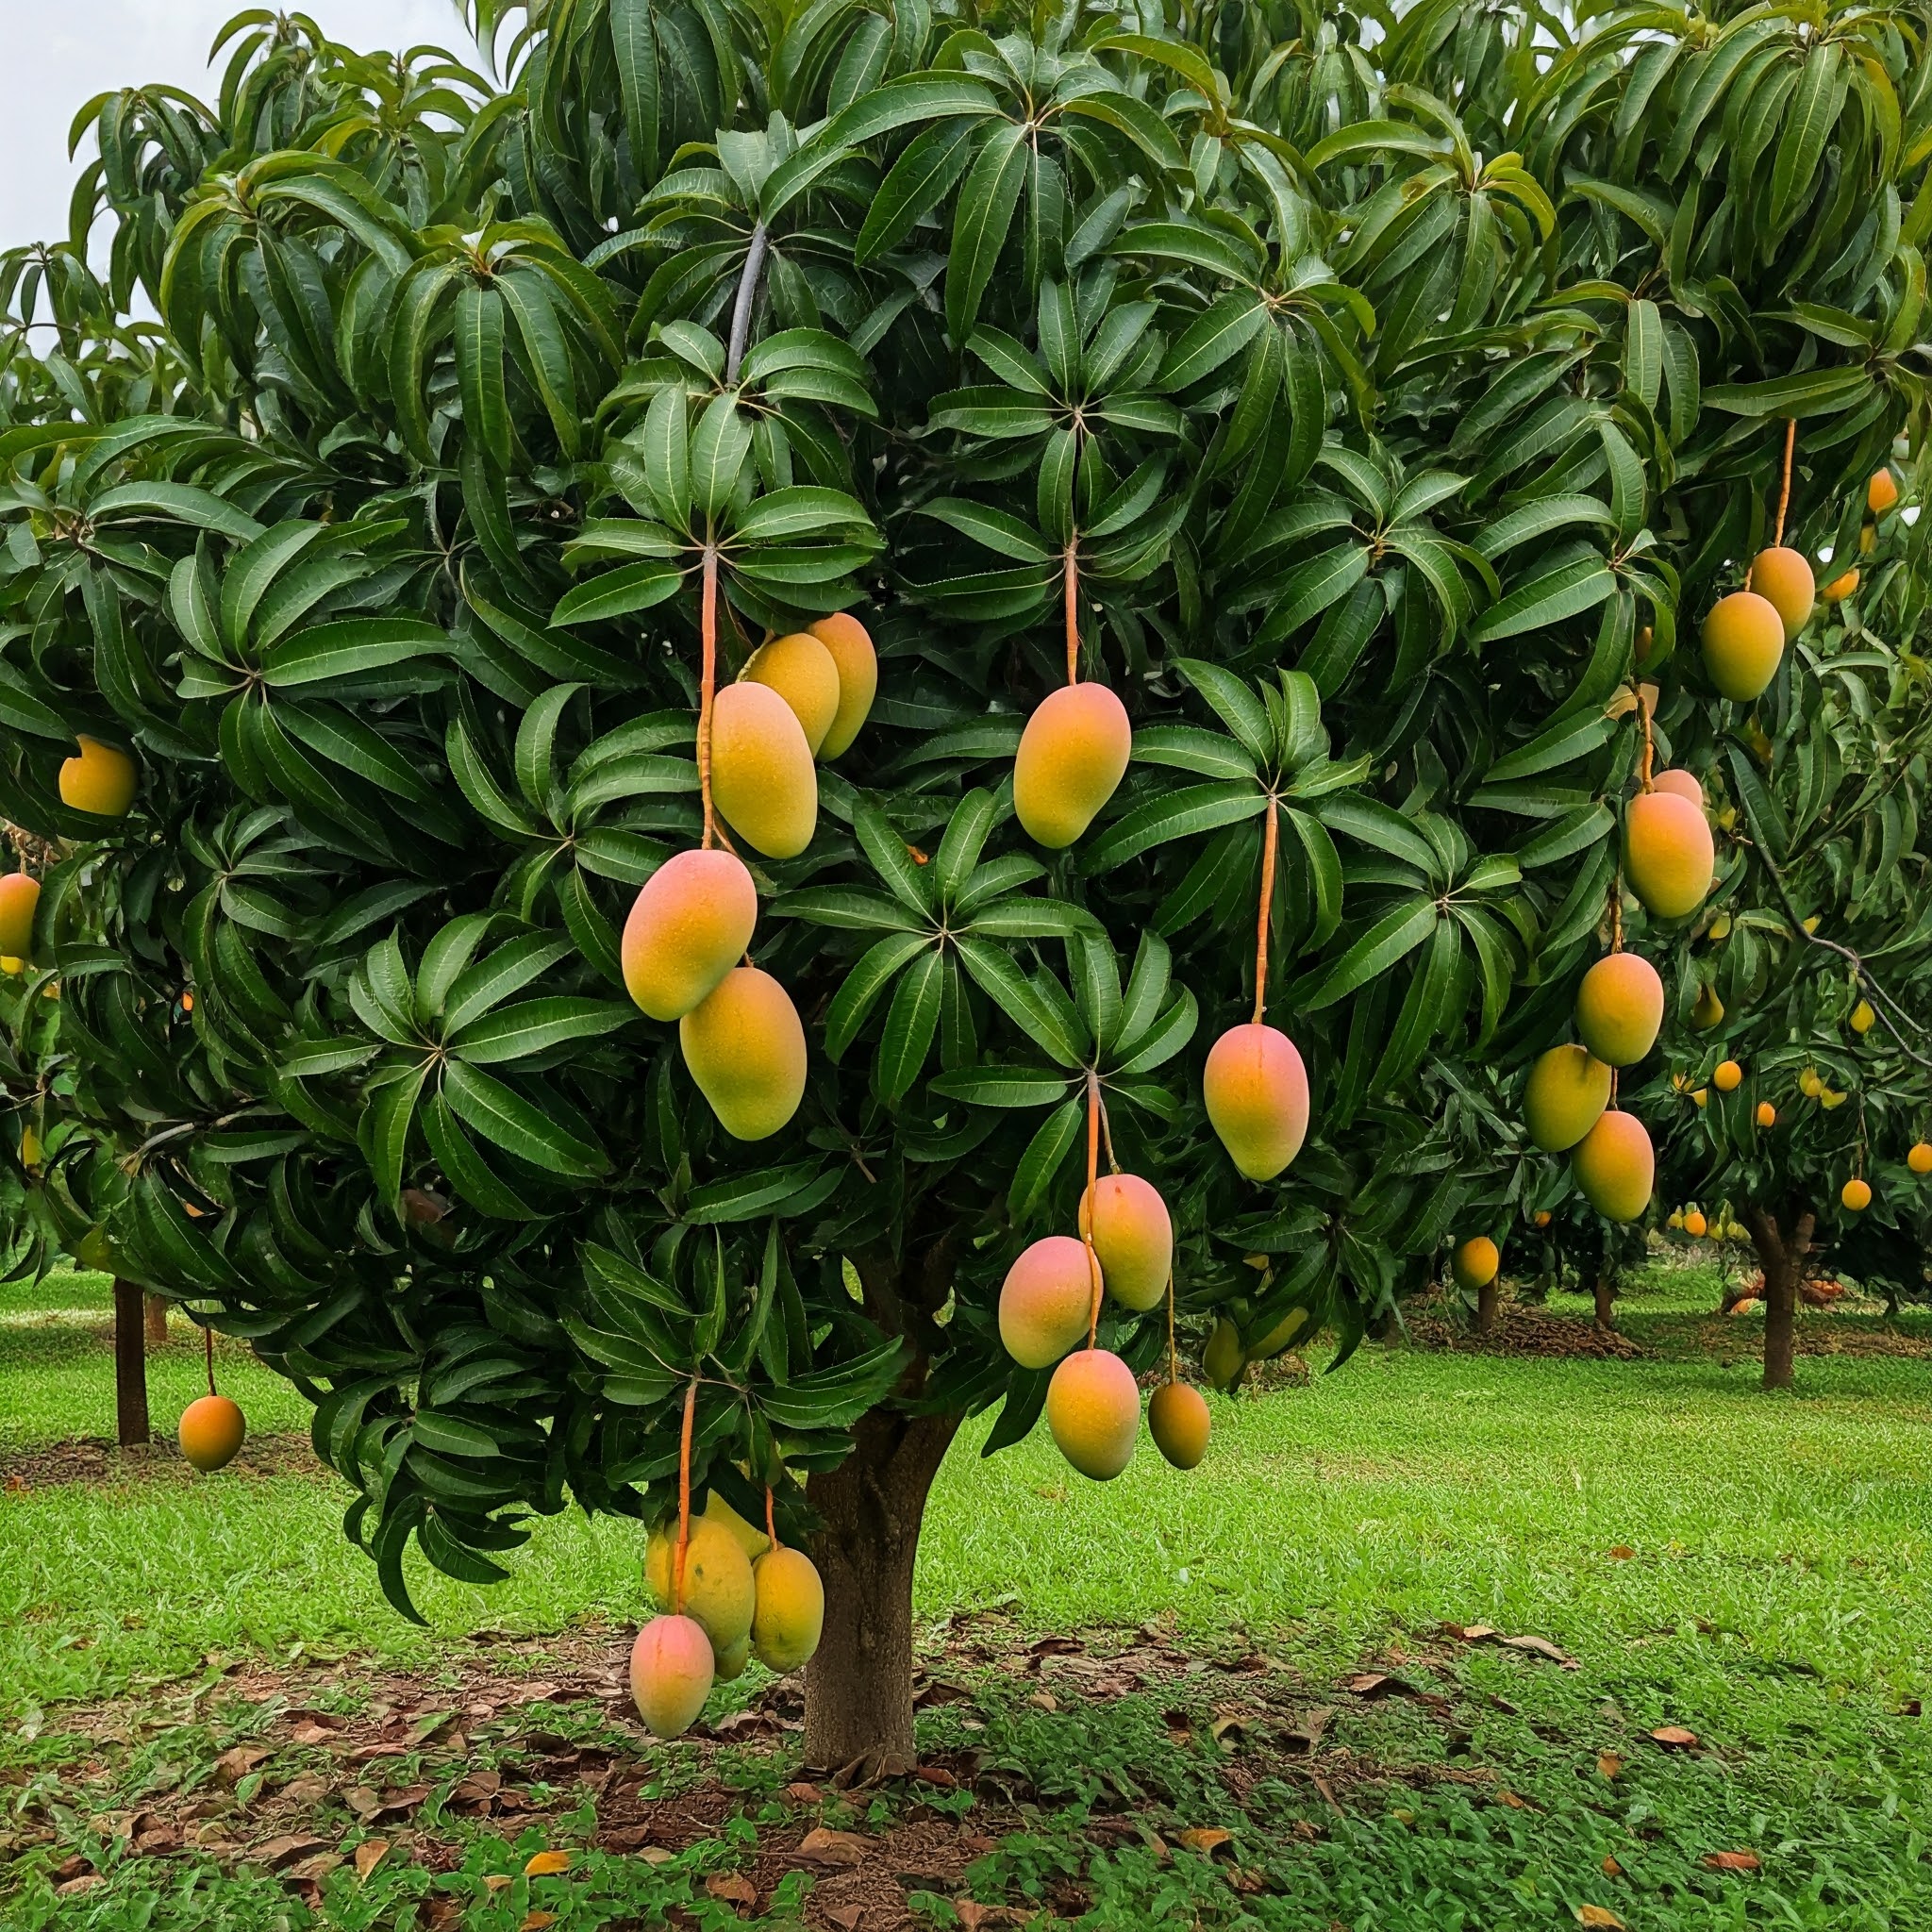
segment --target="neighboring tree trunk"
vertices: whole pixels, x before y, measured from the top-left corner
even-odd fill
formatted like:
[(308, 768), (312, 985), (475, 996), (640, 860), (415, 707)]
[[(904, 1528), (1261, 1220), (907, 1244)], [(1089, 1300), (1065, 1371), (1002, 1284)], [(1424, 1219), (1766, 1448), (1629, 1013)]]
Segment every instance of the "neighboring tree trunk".
[(1493, 1277), (1478, 1289), (1475, 1323), (1475, 1332), (1486, 1337), (1493, 1331), (1499, 1299), (1499, 1280)]
[(806, 1761), (815, 1767), (842, 1768), (863, 1760), (869, 1776), (913, 1761), (911, 1588), (926, 1495), (960, 1419), (956, 1416), (909, 1416), (880, 1408), (859, 1421), (854, 1453), (834, 1470), (813, 1472), (808, 1483), (808, 1499), (824, 1523), (812, 1549), (826, 1592), (823, 1641), (807, 1672)]
[(1764, 1276), (1765, 1326), (1762, 1386), (1768, 1390), (1790, 1388), (1794, 1379), (1795, 1313), (1800, 1281), (1815, 1226), (1815, 1214), (1810, 1210), (1787, 1210), (1785, 1219), (1791, 1231), (1787, 1240), (1778, 1218), (1762, 1209), (1749, 1206), (1744, 1215)]
[(164, 1297), (148, 1293), (145, 1297), (145, 1340), (150, 1346), (158, 1346), (165, 1343), (168, 1338), (167, 1321), (168, 1300)]
[(1615, 1279), (1609, 1270), (1606, 1268), (1599, 1270), (1595, 1277), (1593, 1291), (1593, 1322), (1598, 1328), (1607, 1331), (1614, 1330), (1616, 1289)]
[(146, 1445), (151, 1439), (146, 1379), (143, 1300), (142, 1291), (136, 1284), (116, 1278), (113, 1286), (117, 1438), (121, 1447)]

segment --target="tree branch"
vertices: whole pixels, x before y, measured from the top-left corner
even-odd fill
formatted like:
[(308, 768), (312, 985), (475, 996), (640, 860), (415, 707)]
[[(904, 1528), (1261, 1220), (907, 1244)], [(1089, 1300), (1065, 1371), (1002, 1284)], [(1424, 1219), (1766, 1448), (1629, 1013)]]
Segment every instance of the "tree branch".
[(754, 228), (734, 302), (727, 352), (725, 381), (727, 387), (736, 386), (748, 343), (751, 321), (758, 284), (768, 253), (768, 231), (760, 220)]

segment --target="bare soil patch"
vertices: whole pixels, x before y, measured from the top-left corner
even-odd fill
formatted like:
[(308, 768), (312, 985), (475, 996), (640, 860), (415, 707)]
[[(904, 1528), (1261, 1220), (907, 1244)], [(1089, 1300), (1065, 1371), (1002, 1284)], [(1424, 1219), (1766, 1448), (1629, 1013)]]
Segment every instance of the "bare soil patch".
[[(0, 1491), (21, 1491), (77, 1483), (113, 1484), (207, 1479), (185, 1460), (173, 1439), (159, 1436), (147, 1444), (124, 1448), (103, 1438), (76, 1437), (17, 1451), (0, 1452)], [(222, 1475), (261, 1479), (320, 1474), (323, 1469), (306, 1435), (288, 1433), (251, 1437)]]

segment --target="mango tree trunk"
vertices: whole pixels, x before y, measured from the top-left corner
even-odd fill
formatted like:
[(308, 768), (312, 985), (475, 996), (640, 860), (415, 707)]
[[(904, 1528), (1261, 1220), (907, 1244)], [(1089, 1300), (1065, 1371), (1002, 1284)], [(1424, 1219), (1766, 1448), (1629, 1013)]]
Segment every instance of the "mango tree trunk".
[(164, 1344), (168, 1338), (167, 1323), (168, 1300), (162, 1296), (148, 1294), (145, 1298), (145, 1338), (148, 1344), (154, 1346)]
[(1499, 1280), (1493, 1277), (1482, 1285), (1478, 1290), (1475, 1329), (1478, 1334), (1486, 1336), (1493, 1332), (1499, 1299)]
[(122, 1447), (148, 1444), (151, 1436), (146, 1377), (143, 1295), (138, 1285), (117, 1278), (113, 1285), (117, 1439)]
[(1765, 1322), (1762, 1387), (1768, 1390), (1790, 1389), (1794, 1381), (1795, 1313), (1800, 1281), (1815, 1226), (1815, 1214), (1811, 1209), (1787, 1208), (1781, 1218), (1764, 1209), (1747, 1206), (1744, 1216), (1764, 1277)]
[(835, 1469), (810, 1474), (808, 1498), (823, 1523), (812, 1552), (824, 1585), (826, 1603), (823, 1641), (807, 1672), (806, 1759), (814, 1767), (841, 1768), (863, 1761), (871, 1773), (913, 1762), (911, 1589), (926, 1494), (960, 1420), (956, 1416), (909, 1416), (880, 1408), (860, 1420), (852, 1455)]
[(1615, 1312), (1616, 1286), (1614, 1277), (1607, 1269), (1600, 1269), (1595, 1278), (1593, 1290), (1593, 1321), (1598, 1328), (1607, 1331), (1615, 1328)]

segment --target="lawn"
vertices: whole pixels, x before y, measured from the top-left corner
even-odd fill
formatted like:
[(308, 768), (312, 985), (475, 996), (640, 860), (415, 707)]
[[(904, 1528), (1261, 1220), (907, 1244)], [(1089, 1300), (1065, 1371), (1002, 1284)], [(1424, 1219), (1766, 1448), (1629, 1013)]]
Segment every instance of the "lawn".
[[(975, 1692), (980, 1715), (1043, 1804), (1009, 1817), (974, 1881), (990, 1897), (1053, 1896), (1038, 1867), (1070, 1865), (1086, 1924), (1130, 1926), (1191, 1874), (1078, 1837), (1094, 1755), (1115, 1754), (1136, 1789), (1184, 1792), (1219, 1780), (1253, 1891), (1229, 1886), (1213, 1864), (1201, 1923), (1296, 1928), (1553, 1925), (1595, 1901), (1632, 1926), (1932, 1924), (1932, 1884), (1921, 1840), (1932, 1823), (1932, 1764), (1915, 1710), (1932, 1684), (1932, 1375), (1922, 1358), (1856, 1352), (1876, 1339), (1873, 1317), (1811, 1316), (1806, 1331), (1848, 1352), (1803, 1356), (1794, 1396), (1757, 1390), (1749, 1317), (1713, 1327), (1716, 1278), (1677, 1267), (1637, 1283), (1621, 1320), (1653, 1353), (1641, 1360), (1542, 1360), (1369, 1347), (1341, 1373), (1256, 1397), (1216, 1401), (1208, 1460), (1183, 1475), (1148, 1452), (1105, 1489), (1072, 1476), (1043, 1435), (986, 1462), (970, 1429), (944, 1466), (928, 1518), (916, 1594), (938, 1644), (947, 1612), (980, 1608), (1013, 1654), (1039, 1631), (1088, 1632), (1100, 1651), (1144, 1624), (1196, 1663), (1244, 1649), (1265, 1653), (1276, 1699), (1335, 1711), (1324, 1741), (1352, 1770), (1339, 1808), (1261, 1749), (1249, 1778), (1224, 1777), (1219, 1746), (1192, 1769), (1156, 1692), (1046, 1710), (1014, 1701), (997, 1667)], [(641, 1604), (636, 1528), (568, 1516), (543, 1524), (511, 1583), (490, 1592), (418, 1574), (428, 1630), (413, 1630), (383, 1605), (368, 1565), (341, 1542), (341, 1486), (283, 1462), (283, 1473), (42, 1486), (0, 1500), (0, 1777), (58, 1778), (68, 1727), (113, 1698), (180, 1698), (204, 1725), (235, 1667), (437, 1674), (475, 1631), (620, 1651)], [(0, 1323), (0, 1460), (58, 1436), (108, 1432), (111, 1388), (100, 1284), (74, 1276)], [(42, 1847), (21, 1860), (24, 1924), (172, 1924), (137, 1859), (103, 1886), (57, 1898)], [(221, 1372), (259, 1431), (299, 1428), (300, 1402), (239, 1354)], [(157, 1427), (198, 1390), (199, 1355), (185, 1330), (153, 1364)], [(588, 1876), (560, 1924), (628, 1924), (678, 1903), (655, 1891), (593, 1910)], [(1445, 1624), (1538, 1638), (1571, 1659), (1444, 1636)], [(789, 1774), (783, 1743), (748, 1777), (753, 1812)], [(1702, 1859), (1742, 1849), (1763, 1860), (1760, 1872), (1712, 1873)], [(289, 1910), (287, 1891), (242, 1875), (222, 1880)], [(495, 1928), (493, 1892), (448, 1924)], [(1693, 1732), (1697, 1746), (1668, 1752), (1648, 1735), (1669, 1725)], [(489, 1859), (499, 1836), (465, 1827), (465, 1857)], [(1337, 1689), (1360, 1670), (1394, 1680), (1352, 1694)], [(1174, 1700), (1188, 1708), (1208, 1686), (1187, 1677)], [(675, 1890), (687, 1859), (649, 1868)], [(936, 1749), (954, 1715), (925, 1721)]]

